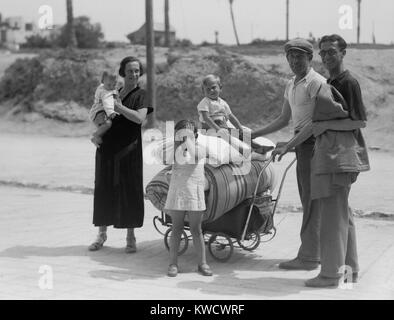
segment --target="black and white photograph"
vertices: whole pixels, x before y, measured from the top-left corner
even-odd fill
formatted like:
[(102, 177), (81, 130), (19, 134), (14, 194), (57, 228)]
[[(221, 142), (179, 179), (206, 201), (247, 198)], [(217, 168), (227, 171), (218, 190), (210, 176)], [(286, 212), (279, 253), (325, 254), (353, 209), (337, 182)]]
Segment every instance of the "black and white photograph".
[(270, 300), (394, 300), (394, 1), (390, 0), (55, 0), (0, 0), (0, 300), (124, 300), (143, 305), (141, 319), (204, 317), (249, 318), (255, 303)]

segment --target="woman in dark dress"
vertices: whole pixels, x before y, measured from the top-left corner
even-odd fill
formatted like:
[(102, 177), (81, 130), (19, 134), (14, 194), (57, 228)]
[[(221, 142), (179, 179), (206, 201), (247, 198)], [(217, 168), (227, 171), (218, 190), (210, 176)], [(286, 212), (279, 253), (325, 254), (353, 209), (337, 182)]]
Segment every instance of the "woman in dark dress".
[(133, 229), (143, 225), (144, 211), (143, 170), (141, 126), (146, 117), (153, 109), (146, 105), (145, 91), (138, 86), (138, 81), (143, 72), (141, 62), (135, 57), (126, 57), (120, 62), (119, 75), (124, 78), (124, 87), (120, 89), (119, 94), (121, 102), (115, 102), (115, 111), (120, 114), (113, 121), (111, 129), (103, 137), (103, 142), (97, 150), (96, 155), (93, 224), (99, 227), (99, 232), (95, 241), (89, 246), (89, 250), (94, 251), (99, 250), (107, 239), (107, 226), (112, 225), (116, 228), (127, 228), (126, 253), (136, 252), (136, 241)]

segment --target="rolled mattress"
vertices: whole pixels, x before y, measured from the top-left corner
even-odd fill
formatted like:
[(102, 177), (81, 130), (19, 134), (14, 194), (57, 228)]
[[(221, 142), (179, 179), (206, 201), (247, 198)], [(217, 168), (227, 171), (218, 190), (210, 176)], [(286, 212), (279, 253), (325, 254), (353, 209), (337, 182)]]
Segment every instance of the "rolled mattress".
[[(227, 164), (216, 167), (209, 165), (205, 165), (205, 171), (206, 185), (205, 192), (206, 210), (204, 214), (204, 222), (209, 222), (214, 221), (246, 199), (252, 196), (256, 186), (258, 176), (265, 164), (265, 161), (251, 161), (250, 171), (246, 174), (238, 175), (234, 175), (233, 173), (237, 166), (232, 164)], [(146, 196), (158, 210), (162, 211), (165, 205), (171, 177), (171, 165), (162, 170), (150, 181), (146, 187)], [(258, 193), (262, 193), (269, 190), (272, 192), (276, 184), (276, 179), (274, 167), (270, 163), (260, 178), (260, 183), (258, 189)]]

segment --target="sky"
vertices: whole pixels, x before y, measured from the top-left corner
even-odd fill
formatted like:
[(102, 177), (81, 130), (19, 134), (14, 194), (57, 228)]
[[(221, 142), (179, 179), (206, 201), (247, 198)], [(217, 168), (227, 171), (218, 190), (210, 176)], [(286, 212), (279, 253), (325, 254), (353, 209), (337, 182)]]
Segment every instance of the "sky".
[[(348, 42), (356, 42), (357, 36), (357, 0), (290, 0), (289, 37), (308, 37), (310, 33), (317, 38), (325, 34), (337, 33), (342, 35)], [(228, 0), (169, 0), (170, 6), (170, 24), (175, 27), (177, 39), (189, 39), (196, 44), (206, 41), (215, 42), (215, 31), (219, 31), (219, 42), (225, 44), (235, 44), (235, 38), (232, 26)], [(125, 36), (129, 33), (138, 29), (145, 22), (145, 0), (73, 0), (74, 10), (74, 16), (86, 15), (90, 17), (92, 23), (100, 23), (107, 41), (128, 41)], [(285, 39), (286, 33), (286, 0), (234, 0), (233, 7), (240, 42), (246, 44), (257, 38), (269, 40), (278, 39)], [(394, 0), (361, 0), (361, 42), (371, 43), (373, 30), (377, 43), (394, 44)], [(42, 15), (39, 11), (40, 6), (47, 5), (52, 8), (54, 24), (64, 24), (66, 20), (66, 0), (0, 0), (0, 12), (4, 18), (14, 16), (22, 16), (27, 20), (38, 22)], [(164, 23), (164, 0), (153, 0), (154, 14), (154, 22)]]

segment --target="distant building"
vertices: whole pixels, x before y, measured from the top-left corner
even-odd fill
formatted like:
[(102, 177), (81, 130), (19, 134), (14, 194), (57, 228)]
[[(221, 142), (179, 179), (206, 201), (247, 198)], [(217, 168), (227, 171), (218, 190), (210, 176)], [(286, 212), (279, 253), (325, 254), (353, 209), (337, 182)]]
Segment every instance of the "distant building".
[(18, 16), (14, 17), (9, 17), (3, 20), (0, 12), (0, 45), (4, 47), (8, 48), (12, 50), (19, 50), (20, 45), (26, 43), (26, 39), (31, 36), (38, 35), (45, 38), (49, 39), (53, 39), (54, 36), (59, 33), (59, 27), (55, 25), (53, 29), (39, 29), (37, 25), (33, 22), (29, 21), (25, 21), (23, 17)]
[[(126, 36), (130, 41), (133, 44), (145, 44), (146, 42), (146, 24), (143, 24), (139, 29), (134, 32), (131, 33)], [(165, 44), (165, 24), (163, 23), (154, 23), (153, 27), (154, 33), (155, 45), (160, 46), (164, 46)], [(170, 26), (170, 45), (174, 45), (176, 40), (176, 32), (174, 27)]]

